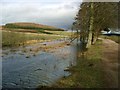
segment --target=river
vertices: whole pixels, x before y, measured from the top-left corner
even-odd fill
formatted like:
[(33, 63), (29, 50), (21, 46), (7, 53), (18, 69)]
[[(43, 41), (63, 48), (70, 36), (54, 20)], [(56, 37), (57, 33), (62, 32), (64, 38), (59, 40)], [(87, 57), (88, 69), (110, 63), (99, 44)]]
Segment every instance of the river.
[[(65, 71), (65, 69), (76, 64), (76, 51), (75, 44), (70, 44), (72, 45), (67, 45), (63, 47), (55, 49), (50, 52), (40, 51), (34, 56), (35, 55), (30, 55), (30, 57), (26, 57), (26, 54), (22, 53), (22, 49), (20, 48), (18, 48), (14, 51), (16, 52), (11, 52), (10, 50), (6, 51), (10, 53), (8, 53), (4, 56), (2, 58), (2, 84), (3, 88), (22, 88), (20, 89), (27, 88), (36, 88), (39, 86), (49, 86), (56, 82), (59, 79), (63, 77), (69, 76), (71, 73), (67, 71)], [(31, 45), (24, 47), (25, 48), (34, 48), (41, 44), (40, 42), (39, 44)], [(46, 43), (44, 44), (51, 45), (56, 43), (60, 43), (62, 41), (55, 41), (53, 42)], [(3, 52), (7, 52), (5, 51), (7, 50), (3, 50)]]

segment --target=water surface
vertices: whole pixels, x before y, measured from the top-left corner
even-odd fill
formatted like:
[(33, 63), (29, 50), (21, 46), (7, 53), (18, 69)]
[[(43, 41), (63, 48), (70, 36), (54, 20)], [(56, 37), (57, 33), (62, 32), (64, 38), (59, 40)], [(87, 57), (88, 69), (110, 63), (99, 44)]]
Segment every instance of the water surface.
[[(63, 70), (67, 69), (66, 68), (76, 64), (75, 59), (76, 61), (75, 49), (74, 45), (70, 45), (72, 46), (67, 46), (53, 50), (52, 52), (47, 52), (41, 51), (36, 54), (38, 55), (33, 56), (31, 53), (28, 58), (27, 56), (26, 58), (26, 54), (21, 54), (22, 52), (20, 47), (16, 52), (10, 52), (2, 58), (2, 72), (3, 70), (2, 77), (2, 83), (3, 88), (35, 88), (39, 86), (40, 85), (48, 85), (48, 86), (54, 83), (59, 79), (64, 76), (68, 76), (71, 74), (68, 72)], [(28, 46), (25, 48), (35, 48), (35, 45), (31, 45), (33, 46)], [(52, 45), (51, 43), (49, 42), (50, 45)]]

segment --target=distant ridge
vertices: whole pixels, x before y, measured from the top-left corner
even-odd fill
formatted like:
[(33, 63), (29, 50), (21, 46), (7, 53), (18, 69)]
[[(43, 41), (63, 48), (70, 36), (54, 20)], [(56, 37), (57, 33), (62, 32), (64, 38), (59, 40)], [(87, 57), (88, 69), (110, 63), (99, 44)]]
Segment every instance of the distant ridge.
[(33, 29), (37, 30), (35, 29), (39, 30), (37, 29), (41, 30), (39, 29), (46, 30), (53, 30), (57, 31), (55, 30), (59, 31), (57, 30), (61, 31), (65, 31), (62, 29), (51, 26), (39, 24), (35, 23), (25, 22), (18, 22), (16, 23), (9, 23), (4, 26), (4, 28), (13, 28), (26, 29)]

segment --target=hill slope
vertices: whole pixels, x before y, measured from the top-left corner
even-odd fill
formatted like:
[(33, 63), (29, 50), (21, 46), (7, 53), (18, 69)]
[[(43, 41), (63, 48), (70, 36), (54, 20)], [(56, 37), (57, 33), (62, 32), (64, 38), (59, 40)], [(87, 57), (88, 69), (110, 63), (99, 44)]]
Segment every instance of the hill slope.
[(4, 28), (11, 28), (24, 29), (29, 29), (42, 30), (47, 30), (60, 31), (65, 31), (62, 29), (51, 26), (39, 24), (26, 22), (22, 23), (24, 22), (19, 22), (17, 23), (9, 23), (4, 26)]

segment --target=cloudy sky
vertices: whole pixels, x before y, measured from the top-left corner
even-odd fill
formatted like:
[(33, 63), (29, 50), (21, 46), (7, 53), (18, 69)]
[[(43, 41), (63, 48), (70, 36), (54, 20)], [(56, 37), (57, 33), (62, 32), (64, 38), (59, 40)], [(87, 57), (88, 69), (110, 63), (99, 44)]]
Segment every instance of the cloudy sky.
[(0, 10), (2, 14), (0, 14), (1, 15), (0, 22), (1, 25), (12, 22), (31, 22), (43, 24), (50, 25), (62, 28), (69, 28), (72, 23), (77, 12), (81, 1), (79, 0), (18, 0), (1, 0), (0, 3), (1, 1), (0, 5), (2, 10)]

